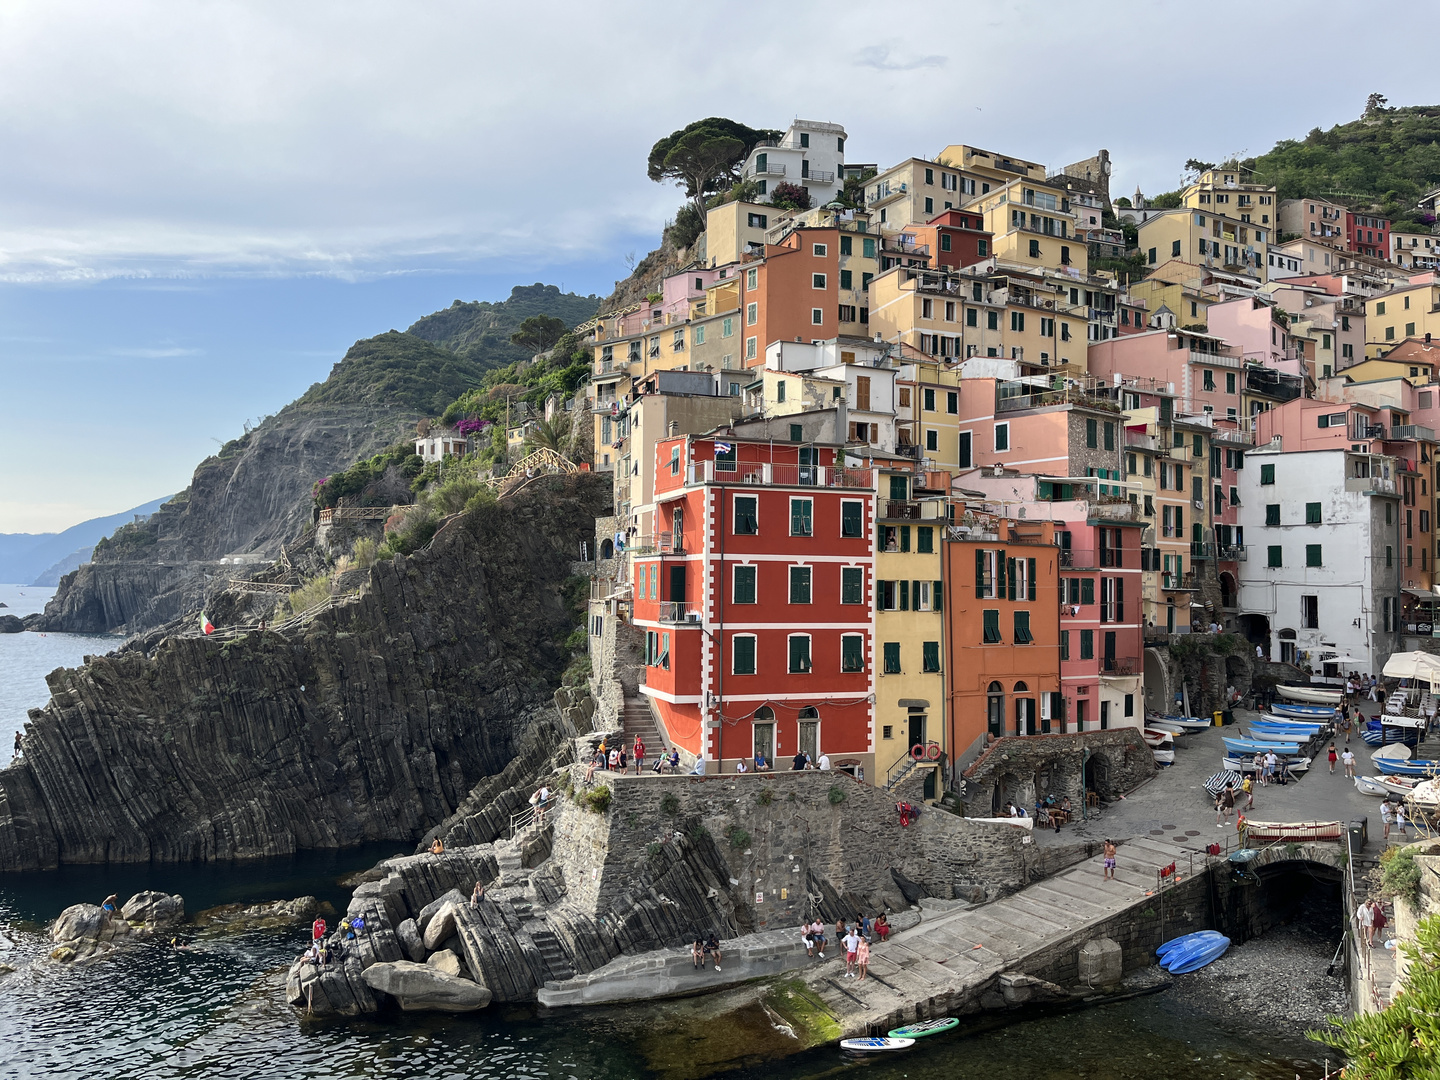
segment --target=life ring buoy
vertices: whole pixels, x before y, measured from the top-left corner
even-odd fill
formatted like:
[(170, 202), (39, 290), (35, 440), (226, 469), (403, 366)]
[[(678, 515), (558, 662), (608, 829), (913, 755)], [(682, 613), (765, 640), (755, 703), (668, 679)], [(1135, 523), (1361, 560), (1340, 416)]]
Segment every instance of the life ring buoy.
[(910, 752), (912, 758), (918, 761), (924, 760), (926, 751), (924, 745), (916, 743), (912, 748)]
[(938, 760), (941, 753), (940, 746), (936, 743), (932, 743), (927, 747), (926, 756), (931, 760)]

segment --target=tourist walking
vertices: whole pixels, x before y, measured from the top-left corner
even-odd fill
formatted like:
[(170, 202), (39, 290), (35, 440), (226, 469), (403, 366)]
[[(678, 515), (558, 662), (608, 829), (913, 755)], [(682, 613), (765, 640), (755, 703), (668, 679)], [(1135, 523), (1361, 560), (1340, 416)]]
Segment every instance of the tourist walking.
[(1112, 840), (1107, 838), (1104, 842), (1103, 849), (1103, 875), (1102, 880), (1113, 880), (1115, 876), (1116, 862), (1116, 845)]
[(535, 809), (534, 821), (538, 824), (543, 825), (544, 817), (550, 796), (548, 785), (543, 785), (531, 796), (530, 803)]
[(1408, 843), (1408, 835), (1404, 803), (1397, 803), (1395, 810), (1395, 823), (1401, 835)]
[(1364, 942), (1367, 947), (1373, 947), (1374, 921), (1374, 912), (1370, 904), (1367, 900), (1359, 905), (1354, 916), (1357, 929), (1357, 937)]
[(1354, 779), (1355, 775), (1355, 755), (1348, 747), (1341, 756), (1344, 768), (1344, 775), (1348, 778)]
[(859, 945), (862, 939), (856, 930), (852, 928), (843, 939), (846, 955), (846, 978), (856, 978), (856, 960)]
[(1328, 756), (1329, 772), (1333, 775), (1338, 758), (1338, 753), (1335, 745), (1332, 741), (1328, 749)]
[(1388, 798), (1382, 801), (1380, 811), (1382, 826), (1382, 842), (1388, 842), (1390, 832), (1394, 819), (1394, 813), (1392, 805)]
[(1371, 914), (1371, 925), (1372, 945), (1375, 936), (1380, 935), (1383, 942), (1383, 936), (1382, 932), (1388, 921), (1383, 909), (1383, 904), (1378, 900), (1373, 899), (1369, 902)]
[(1254, 782), (1250, 776), (1245, 776), (1242, 782), (1241, 789), (1247, 800), (1245, 809), (1248, 811), (1254, 808), (1254, 792), (1253, 794)]

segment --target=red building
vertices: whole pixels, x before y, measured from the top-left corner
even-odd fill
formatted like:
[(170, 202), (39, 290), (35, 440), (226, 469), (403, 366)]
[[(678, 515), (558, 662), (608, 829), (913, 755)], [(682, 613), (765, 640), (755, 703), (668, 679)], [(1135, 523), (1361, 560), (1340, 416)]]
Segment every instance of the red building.
[(1390, 251), (1390, 223), (1387, 219), (1371, 214), (1358, 214), (1347, 210), (1346, 215), (1346, 243), (1349, 251), (1383, 260), (1388, 260)]
[(945, 268), (955, 270), (975, 264), (993, 255), (993, 235), (984, 228), (983, 214), (952, 209), (937, 214), (927, 224), (914, 224), (906, 228), (905, 233), (914, 235), (918, 245), (928, 247), (930, 268), (935, 269)]
[[(1088, 517), (1058, 522), (1056, 537), (1060, 550), (1060, 673), (1065, 704), (1058, 728), (1062, 731), (1092, 731), (1124, 726), (1143, 726), (1143, 675), (1141, 534), (1144, 522)], [(1103, 504), (1092, 511), (1108, 509)]]
[(656, 443), (655, 519), (661, 531), (634, 553), (634, 621), (646, 634), (646, 686), (672, 744), (705, 762), (706, 772), (733, 772), (742, 757), (750, 768), (757, 753), (787, 769), (797, 749), (830, 757), (833, 768), (873, 767), (874, 659), (872, 653), (873, 544), (875, 485), (874, 470), (845, 468), (841, 446), (806, 441), (805, 417), (784, 418), (795, 442), (744, 440), (723, 434), (663, 438)]

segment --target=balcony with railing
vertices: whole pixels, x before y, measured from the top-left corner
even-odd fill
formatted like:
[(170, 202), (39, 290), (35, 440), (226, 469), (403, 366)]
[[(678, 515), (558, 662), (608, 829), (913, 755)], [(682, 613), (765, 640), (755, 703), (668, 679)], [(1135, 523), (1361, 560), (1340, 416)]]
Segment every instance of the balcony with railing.
[(684, 541), (683, 534), (677, 536), (670, 531), (663, 531), (658, 534), (657, 540), (658, 551), (662, 554), (684, 554)]
[(1118, 412), (1122, 411), (1119, 404), (1106, 393), (1080, 385), (1068, 385), (1062, 389), (1015, 394), (1004, 393), (1009, 384), (1001, 384), (1001, 393), (996, 402), (997, 412), (1011, 412), (1067, 404), (1072, 404)]
[(1187, 350), (1187, 363), (1194, 365), (1200, 365), (1240, 370), (1244, 364), (1243, 358), (1239, 355), (1193, 350)]
[(907, 234), (901, 234), (882, 238), (881, 251), (890, 254), (925, 256), (930, 254), (930, 245), (917, 242), (915, 238)]
[(1434, 442), (1436, 437), (1434, 430), (1424, 425), (1407, 424), (1391, 426), (1389, 438), (1392, 441), (1425, 441)]
[(1127, 677), (1142, 674), (1141, 661), (1135, 656), (1107, 656), (1101, 656), (1100, 669), (1103, 676), (1114, 677)]
[(835, 172), (831, 170), (810, 169), (803, 172), (801, 178), (802, 183), (811, 183), (828, 185), (833, 183), (835, 179)]
[(892, 185), (888, 181), (877, 186), (875, 190), (867, 193), (866, 201), (868, 206), (875, 207), (908, 193), (908, 186), (904, 182)]
[(919, 520), (921, 516), (920, 502), (911, 501), (889, 500), (884, 505), (883, 518), (893, 520)]
[(1195, 577), (1192, 571), (1181, 574), (1172, 572), (1161, 572), (1161, 588), (1168, 591), (1196, 591)]
[(1095, 551), (1086, 549), (1062, 548), (1059, 551), (1059, 566), (1064, 569), (1099, 569), (1099, 563)]
[(1242, 545), (1231, 545), (1227, 546), (1221, 546), (1218, 550), (1218, 559), (1222, 562), (1232, 562), (1247, 561), (1247, 553), (1246, 548)]
[(698, 624), (701, 620), (701, 613), (699, 606), (679, 601), (664, 601), (659, 604), (659, 622), (670, 624)]
[[(872, 469), (743, 462), (732, 463), (702, 461), (690, 465), (687, 470), (686, 484), (709, 484), (713, 483), (742, 486), (769, 486), (835, 488), (870, 490), (875, 489), (875, 475)], [(720, 468), (721, 465), (730, 465), (728, 469)]]
[(1125, 446), (1133, 448), (1154, 451), (1159, 449), (1158, 438), (1154, 435), (1138, 432), (1134, 432), (1127, 430), (1125, 434)]
[(1128, 496), (1101, 496), (1091, 501), (1088, 512), (1089, 518), (1111, 521), (1138, 521), (1139, 513), (1137, 504), (1130, 501)]
[(763, 165), (756, 165), (749, 170), (749, 175), (754, 176), (784, 176), (786, 173), (786, 166), (782, 164), (768, 162)]

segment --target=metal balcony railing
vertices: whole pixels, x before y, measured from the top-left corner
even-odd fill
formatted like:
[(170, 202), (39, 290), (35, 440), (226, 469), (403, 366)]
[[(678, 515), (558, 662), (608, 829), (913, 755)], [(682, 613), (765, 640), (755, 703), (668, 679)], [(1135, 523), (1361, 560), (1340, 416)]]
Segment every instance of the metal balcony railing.
[(1141, 670), (1139, 658), (1129, 656), (1102, 656), (1100, 666), (1102, 673), (1111, 676), (1133, 676), (1139, 674)]
[(701, 613), (698, 607), (682, 601), (664, 601), (659, 604), (659, 621), (663, 623), (677, 624), (700, 623)]
[(873, 490), (875, 486), (874, 472), (869, 469), (853, 469), (817, 466), (742, 462), (733, 464), (731, 470), (717, 470), (715, 461), (702, 461), (689, 466), (687, 470), (687, 484), (716, 483), (747, 485), (838, 488)]
[(885, 507), (885, 518), (890, 519), (915, 520), (920, 519), (920, 505), (916, 502), (893, 500), (888, 500)]
[(784, 164), (770, 163), (765, 164), (767, 165), (754, 167), (751, 171), (751, 175), (758, 176), (784, 176), (786, 173), (786, 168)]
[(1059, 565), (1063, 568), (1090, 569), (1095, 569), (1099, 567), (1099, 563), (1094, 551), (1082, 549), (1061, 548), (1059, 553), (1060, 557)]
[(834, 182), (836, 173), (832, 170), (811, 169), (806, 172), (802, 173), (802, 183), (807, 181), (820, 184), (830, 184)]

